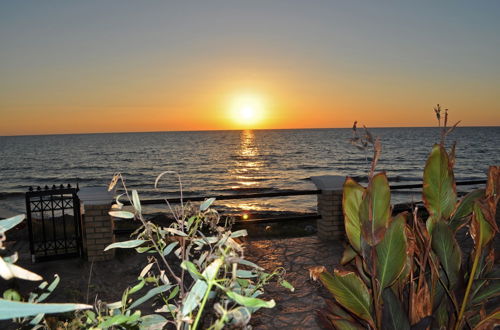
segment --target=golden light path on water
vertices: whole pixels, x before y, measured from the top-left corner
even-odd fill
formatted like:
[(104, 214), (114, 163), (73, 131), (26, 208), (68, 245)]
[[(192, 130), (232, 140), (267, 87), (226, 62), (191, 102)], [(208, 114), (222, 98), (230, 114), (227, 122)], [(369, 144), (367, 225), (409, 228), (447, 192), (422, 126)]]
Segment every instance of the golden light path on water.
[[(255, 133), (251, 130), (242, 130), (240, 137), (240, 147), (235, 158), (236, 160), (233, 166), (229, 171), (236, 184), (230, 188), (234, 190), (249, 190), (253, 188), (257, 189), (259, 182), (255, 179), (262, 176), (262, 171), (264, 168), (264, 161), (259, 158), (260, 154), (258, 146), (255, 140)], [(262, 199), (255, 199), (253, 200), (237, 200), (227, 203), (227, 205), (242, 210), (242, 219), (248, 219), (251, 211), (261, 211), (266, 209), (265, 204)]]

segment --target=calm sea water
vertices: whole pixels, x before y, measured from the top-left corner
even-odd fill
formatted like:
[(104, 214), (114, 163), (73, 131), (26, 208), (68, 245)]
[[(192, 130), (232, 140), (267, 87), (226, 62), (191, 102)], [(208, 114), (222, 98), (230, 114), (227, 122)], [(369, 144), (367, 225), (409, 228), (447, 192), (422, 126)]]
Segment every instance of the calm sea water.
[[(350, 129), (312, 129), (308, 130), (272, 130), (138, 133), (63, 135), (0, 137), (0, 217), (24, 212), (23, 195), (29, 186), (77, 183), (81, 186), (106, 186), (114, 172), (122, 172), (129, 187), (137, 189), (143, 199), (179, 195), (179, 186), (174, 176), (165, 176), (160, 183), (161, 192), (154, 192), (153, 185), (156, 176), (167, 169), (180, 172), (185, 195), (212, 195), (285, 190), (290, 189), (315, 189), (310, 180), (311, 176), (328, 174), (366, 177), (370, 165), (365, 153), (349, 145)], [(378, 169), (387, 171), (390, 180), (396, 183), (420, 183), (426, 158), (432, 146), (439, 138), (438, 128), (375, 128), (370, 131), (382, 140), (383, 150)], [(459, 127), (448, 139), (457, 141), (457, 156), (455, 174), (458, 180), (484, 179), (489, 165), (500, 164), (500, 127)], [(315, 196), (259, 199), (226, 202), (221, 201), (217, 204), (224, 209), (256, 211), (263, 210), (316, 211)], [(393, 202), (419, 200), (418, 192), (401, 191), (393, 195)]]

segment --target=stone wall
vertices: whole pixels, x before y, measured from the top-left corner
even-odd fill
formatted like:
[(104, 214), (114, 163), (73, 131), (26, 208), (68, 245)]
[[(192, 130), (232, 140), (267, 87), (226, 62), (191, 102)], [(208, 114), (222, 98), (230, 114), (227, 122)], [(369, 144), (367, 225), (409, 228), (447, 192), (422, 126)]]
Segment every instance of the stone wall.
[(338, 241), (345, 238), (344, 224), (342, 206), (342, 187), (346, 177), (340, 176), (327, 175), (323, 176), (316, 176), (311, 178), (313, 182), (321, 192), (318, 196), (318, 213), (322, 216), (317, 222), (317, 227), (318, 237), (323, 240), (334, 240)]
[(115, 241), (113, 232), (114, 228), (114, 223), (108, 214), (111, 204), (105, 204), (103, 205), (84, 205), (83, 224), (83, 237), (84, 249), (86, 252), (87, 259), (90, 261), (100, 261), (112, 259), (114, 256), (114, 249), (104, 252), (104, 248)]
[(322, 216), (317, 222), (318, 235), (320, 239), (327, 240), (336, 240), (343, 239), (345, 235), (342, 206), (342, 191), (322, 191), (322, 193), (318, 195), (318, 213)]

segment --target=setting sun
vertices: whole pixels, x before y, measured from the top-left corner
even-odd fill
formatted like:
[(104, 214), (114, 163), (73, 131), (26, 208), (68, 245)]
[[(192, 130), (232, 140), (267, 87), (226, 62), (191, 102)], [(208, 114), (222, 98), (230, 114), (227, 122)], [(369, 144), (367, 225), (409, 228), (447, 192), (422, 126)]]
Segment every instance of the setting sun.
[(232, 119), (236, 124), (247, 127), (258, 124), (263, 120), (265, 110), (265, 106), (263, 98), (258, 95), (252, 94), (241, 94), (232, 98), (230, 105), (230, 110)]

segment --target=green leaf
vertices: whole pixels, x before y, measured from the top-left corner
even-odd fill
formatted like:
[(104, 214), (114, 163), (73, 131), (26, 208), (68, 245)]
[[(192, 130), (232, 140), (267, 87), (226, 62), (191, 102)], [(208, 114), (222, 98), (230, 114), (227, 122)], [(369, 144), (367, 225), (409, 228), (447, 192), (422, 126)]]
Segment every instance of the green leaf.
[(382, 241), (376, 246), (377, 258), (377, 274), (382, 288), (389, 286), (399, 277), (405, 265), (407, 257), (406, 250), (405, 221), (405, 214), (399, 214), (392, 222), (386, 232)]
[(292, 284), (287, 281), (283, 279), (279, 282), (282, 287), (283, 285), (283, 287), (288, 289), (292, 292), (296, 291), (295, 290), (295, 289)]
[(247, 236), (248, 235), (247, 230), (243, 229), (241, 230), (236, 231), (232, 233), (231, 233), (230, 237), (235, 238), (243, 236)]
[(21, 223), (25, 218), (25, 216), (26, 215), (22, 214), (20, 215), (19, 215), (2, 220), (0, 220), (0, 232), (4, 232), (9, 230), (13, 228), (17, 225)]
[(366, 321), (372, 326), (374, 327), (374, 322), (371, 314), (372, 312), (372, 301), (368, 289), (362, 280), (353, 272), (335, 270), (333, 275), (327, 272), (321, 273), (319, 277), (324, 286), (330, 291), (338, 303), (351, 312)]
[(463, 197), (454, 213), (449, 222), (451, 229), (455, 231), (463, 224), (463, 220), (467, 218), (472, 213), (473, 207), (474, 202), (479, 199), (484, 197), (485, 189), (478, 189), (469, 193)]
[(462, 256), (460, 248), (455, 238), (453, 233), (448, 224), (443, 221), (440, 221), (435, 224), (433, 232), (431, 245), (433, 250), (437, 255), (444, 270), (449, 280), (450, 288), (453, 288), (458, 281), (459, 280)]
[(207, 210), (215, 200), (215, 198), (209, 198), (205, 200), (200, 206), (200, 211), (202, 212)]
[(8, 280), (12, 278), (17, 278), (32, 281), (39, 281), (43, 279), (41, 276), (23, 268), (11, 263), (6, 263), (2, 257), (0, 257), (0, 276), (5, 279)]
[(400, 301), (397, 298), (391, 288), (384, 289), (382, 294), (383, 302), (383, 310), (382, 323), (383, 329), (398, 330), (410, 330), (410, 324), (405, 311), (402, 306)]
[(55, 277), (52, 283), (48, 286), (47, 291), (49, 292), (45, 292), (40, 295), (36, 301), (39, 303), (43, 301), (47, 298), (48, 298), (51, 293), (53, 292), (58, 285), (60, 281), (60, 277), (56, 274), (53, 276)]
[(265, 308), (272, 308), (276, 305), (274, 300), (266, 301), (258, 298), (250, 297), (246, 297), (236, 293), (232, 291), (227, 291), (226, 293), (229, 298), (230, 298), (239, 304), (245, 306), (245, 307), (258, 308), (264, 307)]
[(137, 212), (141, 213), (142, 209), (139, 197), (137, 190), (132, 190), (132, 200), (134, 208)]
[(63, 313), (65, 312), (83, 309), (90, 309), (93, 307), (91, 305), (81, 304), (60, 304), (52, 303), (48, 304), (31, 303), (19, 302), (0, 299), (0, 320), (4, 320), (22, 317), (32, 316), (37, 315), (41, 313), (47, 314), (54, 313)]
[(173, 249), (177, 246), (179, 242), (177, 241), (170, 243), (163, 251), (163, 255), (166, 256), (170, 254)]
[(251, 271), (245, 270), (239, 270), (239, 268), (236, 272), (236, 276), (240, 278), (250, 278), (257, 277), (257, 274)]
[(139, 321), (140, 321), (139, 328), (141, 330), (160, 330), (164, 328), (168, 321), (166, 318), (158, 314), (149, 314), (151, 315), (146, 315), (140, 318)]
[(357, 323), (350, 320), (332, 317), (331, 319), (330, 317), (330, 322), (334, 325), (335, 329), (340, 330), (354, 330), (367, 329), (358, 323)]
[(360, 252), (361, 226), (360, 227), (359, 209), (365, 189), (351, 178), (348, 177), (345, 182), (343, 188), (343, 198), (342, 203), (343, 207), (344, 219), (346, 234), (352, 247), (357, 251)]
[(206, 268), (203, 272), (202, 274), (209, 282), (214, 280), (216, 277), (218, 273), (219, 269), (222, 265), (223, 262), (222, 259), (218, 258), (219, 259), (216, 259), (208, 266)]
[(130, 317), (122, 314), (118, 314), (120, 315), (116, 315), (99, 324), (99, 328), (104, 329), (106, 329), (113, 326), (122, 324), (128, 321), (129, 318)]
[(342, 255), (340, 262), (341, 265), (345, 265), (349, 263), (351, 261), (358, 255), (356, 251), (353, 249), (352, 245), (347, 245)]
[(186, 316), (192, 312), (201, 302), (208, 288), (208, 286), (206, 282), (202, 280), (197, 280), (187, 295), (183, 304), (181, 312), (183, 316)]
[(359, 214), (361, 222), (361, 235), (370, 246), (375, 246), (381, 241), (388, 226), (391, 215), (390, 198), (391, 200), (390, 189), (385, 173), (377, 173), (370, 181), (369, 185), (364, 194), (360, 207)]
[(495, 235), (495, 230), (485, 218), (483, 212), (479, 203), (479, 201), (475, 201), (473, 208), (473, 213), (471, 231), (471, 235), (474, 240), (476, 247), (484, 248), (493, 238)]
[[(442, 218), (449, 219), (455, 208), (456, 200), (456, 190), (453, 170), (446, 151), (442, 146), (436, 144), (433, 148), (424, 169), (423, 182), (423, 201), (431, 217), (437, 222)], [(432, 233), (433, 226), (431, 224), (429, 232)]]
[(188, 236), (187, 234), (177, 229), (173, 228), (164, 228), (164, 230), (171, 233), (171, 234), (185, 237)]
[(132, 219), (135, 217), (133, 213), (126, 211), (111, 211), (107, 213), (112, 217), (128, 219)]
[(195, 281), (202, 278), (202, 275), (198, 270), (195, 264), (187, 260), (184, 260), (181, 264), (181, 268), (188, 270), (188, 271)]
[(132, 240), (114, 243), (111, 244), (107, 246), (104, 250), (105, 251), (116, 248), (134, 248), (146, 242), (145, 240), (137, 239), (136, 240)]
[(155, 296), (170, 289), (173, 285), (169, 284), (165, 284), (167, 285), (162, 285), (157, 287), (150, 290), (143, 296), (132, 303), (129, 308), (130, 310), (136, 307)]
[(12, 289), (7, 289), (9, 290), (4, 291), (3, 296), (4, 299), (14, 301), (20, 301), (21, 299), (21, 298), (20, 294), (16, 291)]
[(145, 283), (145, 281), (144, 279), (140, 279), (142, 280), (136, 285), (129, 290), (128, 294), (132, 294), (140, 290), (144, 287)]
[(484, 302), (489, 299), (500, 295), (500, 280), (492, 280), (490, 283), (484, 286), (474, 295), (472, 299), (472, 303), (473, 305), (478, 304)]

